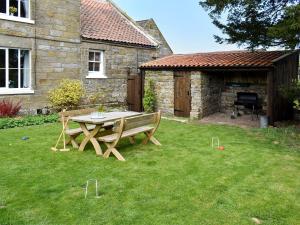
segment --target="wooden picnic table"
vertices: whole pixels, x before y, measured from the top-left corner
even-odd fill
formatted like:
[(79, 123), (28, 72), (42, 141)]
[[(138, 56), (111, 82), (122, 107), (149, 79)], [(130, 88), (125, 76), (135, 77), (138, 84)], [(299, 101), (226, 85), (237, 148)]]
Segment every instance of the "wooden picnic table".
[[(126, 111), (122, 112), (110, 112), (102, 113), (103, 117), (104, 118), (98, 119), (93, 118), (92, 114), (79, 116), (71, 117), (70, 119), (71, 121), (79, 123), (80, 126), (85, 136), (79, 147), (79, 151), (84, 151), (85, 148), (89, 141), (90, 142), (91, 142), (95, 150), (97, 155), (99, 156), (103, 155), (103, 153), (100, 145), (96, 138), (104, 124), (110, 122), (114, 122), (122, 118), (126, 118), (140, 115), (143, 113), (129, 111)], [(90, 130), (86, 127), (89, 125), (95, 125), (94, 129)]]

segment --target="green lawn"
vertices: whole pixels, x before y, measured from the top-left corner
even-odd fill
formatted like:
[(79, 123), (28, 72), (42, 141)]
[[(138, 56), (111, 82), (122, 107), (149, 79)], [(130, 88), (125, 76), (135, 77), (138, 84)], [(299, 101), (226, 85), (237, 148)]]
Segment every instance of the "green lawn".
[[(65, 153), (55, 153), (49, 150), (55, 142), (61, 127), (57, 124), (4, 130), (0, 131), (1, 142), (0, 149), (0, 225), (13, 224), (78, 225), (99, 224), (132, 225), (153, 224), (174, 225), (178, 224), (235, 225), (254, 224), (251, 218), (259, 218), (263, 224), (299, 225), (300, 216), (300, 136), (291, 129), (283, 130), (247, 130), (235, 127), (207, 125), (191, 125), (168, 121), (163, 121), (156, 136), (164, 146), (159, 147), (149, 144), (145, 146), (138, 144), (132, 147), (126, 139), (121, 144), (120, 151), (127, 161), (122, 163), (113, 158), (106, 160), (95, 156), (91, 146), (83, 154), (76, 151)], [(95, 199), (90, 192), (88, 199), (84, 199), (84, 186), (86, 181), (94, 177), (100, 181), (101, 199)], [(226, 149), (224, 152), (213, 150), (210, 146), (210, 138), (217, 135)], [(22, 136), (31, 137), (28, 141), (21, 141)]]

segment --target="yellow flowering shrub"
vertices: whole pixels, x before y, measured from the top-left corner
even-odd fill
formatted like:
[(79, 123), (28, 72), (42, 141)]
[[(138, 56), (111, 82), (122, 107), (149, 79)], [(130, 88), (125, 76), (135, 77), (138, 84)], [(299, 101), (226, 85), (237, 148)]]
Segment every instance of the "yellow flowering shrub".
[(77, 80), (63, 79), (60, 83), (57, 88), (54, 89), (49, 92), (49, 100), (53, 107), (59, 109), (64, 109), (73, 108), (79, 105), (81, 99), (84, 95), (85, 94), (85, 90), (83, 85), (81, 81)]

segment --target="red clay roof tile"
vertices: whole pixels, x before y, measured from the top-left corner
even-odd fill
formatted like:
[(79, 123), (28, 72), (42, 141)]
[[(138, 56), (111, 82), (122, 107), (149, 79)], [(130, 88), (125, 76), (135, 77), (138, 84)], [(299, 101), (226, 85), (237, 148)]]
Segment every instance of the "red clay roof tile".
[(157, 43), (147, 34), (133, 21), (124, 14), (112, 3), (106, 0), (81, 0), (81, 33), (82, 37), (89, 39), (108, 41), (128, 44), (132, 44), (150, 47), (156, 47)]
[(226, 52), (214, 52), (208, 53), (186, 54), (172, 55), (153, 61), (143, 64), (141, 68), (189, 68), (187, 67), (196, 68), (211, 68), (234, 67), (269, 67), (273, 65), (272, 61), (287, 53), (284, 51), (258, 51), (254, 52), (244, 51), (228, 51)]

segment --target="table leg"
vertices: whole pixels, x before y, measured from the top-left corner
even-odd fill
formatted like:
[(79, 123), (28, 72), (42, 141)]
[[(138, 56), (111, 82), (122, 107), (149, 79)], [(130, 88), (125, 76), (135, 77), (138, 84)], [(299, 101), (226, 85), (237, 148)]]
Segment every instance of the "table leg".
[(93, 144), (95, 150), (97, 155), (99, 156), (103, 155), (102, 150), (100, 145), (95, 137), (98, 133), (100, 130), (102, 126), (100, 125), (96, 125), (96, 127), (90, 132), (87, 128), (86, 124), (84, 123), (80, 123), (80, 126), (85, 136), (85, 137), (81, 144), (80, 143), (79, 151), (84, 151), (85, 147), (89, 141)]

